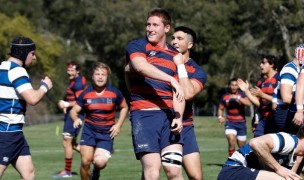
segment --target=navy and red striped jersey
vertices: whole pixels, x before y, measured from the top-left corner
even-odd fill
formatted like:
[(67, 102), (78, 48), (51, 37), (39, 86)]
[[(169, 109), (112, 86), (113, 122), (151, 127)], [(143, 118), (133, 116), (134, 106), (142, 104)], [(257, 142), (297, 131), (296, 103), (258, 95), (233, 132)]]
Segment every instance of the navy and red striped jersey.
[(86, 80), (84, 76), (80, 75), (78, 75), (75, 79), (71, 80), (70, 79), (69, 85), (66, 91), (66, 96), (65, 100), (69, 102), (75, 102), (77, 98), (80, 94), (87, 86), (86, 85)]
[[(202, 91), (203, 89), (207, 79), (207, 75), (205, 71), (192, 59), (189, 59), (185, 64), (186, 69), (188, 76), (189, 79), (194, 81), (198, 83)], [(188, 100), (190, 101), (186, 101), (185, 112), (184, 110), (183, 121), (183, 125), (192, 125), (193, 123), (193, 100)]]
[(107, 85), (102, 93), (99, 95), (91, 84), (88, 88), (83, 91), (77, 99), (77, 104), (81, 107), (85, 114), (85, 123), (89, 124), (94, 130), (101, 131), (109, 131), (111, 127), (115, 124), (115, 113), (117, 109), (125, 100), (121, 92), (116, 88), (110, 85)]
[[(237, 98), (231, 98), (232, 94), (230, 92), (226, 92), (222, 97), (219, 104), (219, 108), (226, 108), (226, 114), (227, 112), (226, 119), (229, 122), (244, 122), (246, 121), (245, 116), (245, 105), (240, 102)], [(249, 98), (243, 92), (239, 91), (234, 95), (241, 97), (242, 98)]]
[[(173, 108), (172, 95), (173, 97), (171, 85), (167, 82), (157, 80), (149, 78), (135, 72), (127, 73), (130, 82), (131, 100), (130, 104), (131, 106), (130, 110), (134, 110), (158, 107), (163, 108)], [(126, 54), (127, 62), (128, 64), (135, 57), (142, 57), (146, 59), (149, 63), (153, 65), (160, 70), (168, 74), (177, 78), (177, 69), (175, 64), (173, 61), (173, 57), (178, 53), (171, 45), (167, 44), (168, 49), (163, 49), (158, 46), (154, 46), (148, 42), (146, 38), (142, 38), (137, 40), (131, 41), (127, 46)]]
[[(271, 96), (273, 96), (274, 92), (274, 90), (277, 86), (279, 77), (279, 75), (277, 72), (273, 77), (269, 79), (265, 79), (264, 77), (260, 78), (256, 86), (260, 88), (262, 92)], [(272, 109), (272, 102), (268, 101), (265, 99), (260, 98), (260, 103), (259, 112), (261, 112), (262, 116), (265, 117), (269, 117), (273, 116), (274, 113)]]

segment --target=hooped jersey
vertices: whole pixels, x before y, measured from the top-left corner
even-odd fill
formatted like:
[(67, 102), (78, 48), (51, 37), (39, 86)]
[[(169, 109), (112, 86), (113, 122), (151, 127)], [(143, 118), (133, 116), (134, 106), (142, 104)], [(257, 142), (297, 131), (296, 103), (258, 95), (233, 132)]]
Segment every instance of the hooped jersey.
[[(198, 83), (202, 91), (204, 87), (207, 79), (207, 75), (205, 71), (192, 59), (189, 59), (185, 64), (185, 66), (188, 76), (189, 79), (194, 81)], [(192, 125), (193, 123), (193, 100), (188, 100), (190, 101), (186, 101), (185, 112), (184, 110), (183, 121), (183, 125)]]
[[(272, 155), (276, 160), (279, 164), (287, 168), (291, 168), (294, 163), (296, 159), (296, 156), (294, 156), (294, 151), (297, 146), (298, 142), (298, 139), (296, 135), (289, 134), (287, 133), (281, 132), (274, 134), (270, 134), (273, 140), (274, 146), (271, 152)], [(229, 157), (225, 164), (225, 165), (236, 166), (242, 166), (257, 169), (263, 169), (267, 168), (265, 164), (261, 161), (259, 159), (252, 149), (249, 145), (250, 144), (246, 144), (237, 151), (234, 152), (231, 157)]]
[[(283, 84), (290, 85), (292, 88), (292, 94), (293, 98), (295, 96), (296, 86), (297, 80), (300, 72), (300, 68), (295, 64), (293, 62), (289, 62), (284, 66), (280, 72), (280, 77), (279, 79), (277, 89), (276, 87), (277, 93), (276, 91), (274, 97), (276, 96), (278, 105), (284, 105), (281, 94), (281, 85)], [(292, 106), (291, 104), (291, 109), (296, 110), (296, 106), (294, 103)]]
[(22, 98), (20, 94), (26, 90), (33, 89), (30, 80), (29, 76), (27, 72), (24, 68), (17, 64), (13, 62), (9, 61), (3, 61), (0, 66), (0, 121), (6, 123), (13, 124), (24, 123), (24, 117), (26, 110), (26, 101)]
[[(162, 108), (173, 108), (172, 95), (173, 97), (171, 85), (167, 82), (161, 81), (146, 77), (142, 75), (135, 72), (129, 72), (128, 76), (130, 84), (131, 102), (130, 101), (131, 110), (135, 110), (142, 109), (159, 107)], [(173, 57), (178, 53), (171, 45), (167, 44), (168, 49), (165, 49), (158, 46), (155, 46), (149, 43), (146, 38), (142, 38), (137, 40), (132, 41), (127, 45), (126, 54), (127, 63), (129, 63), (133, 58), (138, 57), (142, 57), (146, 59), (148, 63), (152, 64), (155, 67), (171, 76), (177, 77), (177, 69), (175, 64), (173, 61)]]
[(98, 94), (94, 89), (93, 85), (91, 85), (81, 93), (77, 99), (77, 104), (81, 107), (85, 114), (85, 123), (89, 125), (93, 129), (97, 131), (108, 132), (115, 123), (115, 114), (116, 110), (125, 100), (121, 92), (116, 88), (108, 84), (102, 93), (103, 94)]

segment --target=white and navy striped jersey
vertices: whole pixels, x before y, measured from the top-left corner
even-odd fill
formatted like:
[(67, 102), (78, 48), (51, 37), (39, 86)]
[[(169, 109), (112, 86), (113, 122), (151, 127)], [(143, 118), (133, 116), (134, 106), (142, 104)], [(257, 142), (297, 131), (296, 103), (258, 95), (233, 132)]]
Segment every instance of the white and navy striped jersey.
[(26, 90), (33, 89), (27, 72), (24, 68), (17, 64), (13, 62), (9, 61), (3, 61), (0, 66), (0, 122), (4, 122), (9, 124), (13, 124), (24, 123), (24, 117), (26, 110), (26, 101), (22, 98), (20, 94)]
[[(296, 135), (289, 134), (287, 133), (282, 132), (274, 134), (270, 134), (273, 140), (274, 144), (274, 146), (271, 152), (274, 158), (283, 166), (289, 168), (291, 168), (295, 161), (294, 151), (297, 146), (298, 142), (298, 139)], [(252, 149), (249, 145), (248, 143), (242, 147), (237, 151), (235, 151), (231, 157), (229, 157), (225, 164), (225, 165), (236, 166), (242, 166), (257, 169), (265, 169), (266, 165), (262, 162), (261, 162)]]
[[(278, 105), (282, 105), (284, 104), (282, 99), (281, 92), (281, 85), (286, 84), (292, 86), (292, 96), (296, 95), (295, 94), (296, 88), (296, 83), (300, 72), (300, 68), (293, 62), (289, 62), (284, 66), (280, 72), (280, 75), (278, 85), (276, 89), (275, 95), (272, 96), (274, 97), (276, 96)], [(295, 110), (296, 110), (296, 105), (294, 104), (290, 107)]]

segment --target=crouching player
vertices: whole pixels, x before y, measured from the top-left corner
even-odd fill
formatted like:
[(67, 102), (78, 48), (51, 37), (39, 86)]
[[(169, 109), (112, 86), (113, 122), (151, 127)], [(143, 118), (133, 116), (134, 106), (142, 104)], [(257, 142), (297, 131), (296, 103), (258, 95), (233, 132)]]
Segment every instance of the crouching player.
[(269, 134), (254, 138), (247, 144), (242, 147), (237, 151), (230, 157), (228, 159), (220, 172), (218, 176), (218, 180), (241, 180), (246, 179), (250, 180), (261, 179), (277, 179), (275, 180), (284, 179), (290, 179), (294, 180), (303, 179), (298, 175), (301, 171), (304, 164), (300, 162), (304, 154), (304, 131), (302, 126), (298, 132), (297, 135), (293, 135), (282, 132), (274, 134)]
[[(128, 106), (125, 99), (120, 91), (108, 83), (108, 79), (111, 71), (108, 65), (99, 62), (93, 65), (92, 74), (93, 84), (83, 91), (78, 98), (70, 113), (72, 119), (73, 119), (75, 128), (82, 125), (82, 120), (78, 117), (79, 111), (84, 110), (85, 114), (85, 122), (80, 142), (81, 166), (80, 170), (81, 178), (83, 180), (87, 180), (91, 178), (90, 165), (93, 162), (95, 171), (91, 179), (99, 179), (99, 171), (95, 169), (101, 169), (105, 168), (108, 161), (111, 156), (111, 154), (113, 147), (113, 139), (120, 134), (120, 130), (128, 112)], [(119, 120), (115, 124), (115, 113), (116, 109), (120, 110)]]

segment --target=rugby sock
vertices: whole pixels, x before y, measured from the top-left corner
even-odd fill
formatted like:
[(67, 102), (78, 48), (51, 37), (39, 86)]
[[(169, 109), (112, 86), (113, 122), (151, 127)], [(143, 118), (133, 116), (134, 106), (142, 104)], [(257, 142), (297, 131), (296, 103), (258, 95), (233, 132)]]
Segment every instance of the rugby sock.
[(235, 149), (230, 150), (228, 151), (229, 157), (235, 152)]
[(72, 160), (72, 158), (65, 158), (65, 171), (71, 172)]

